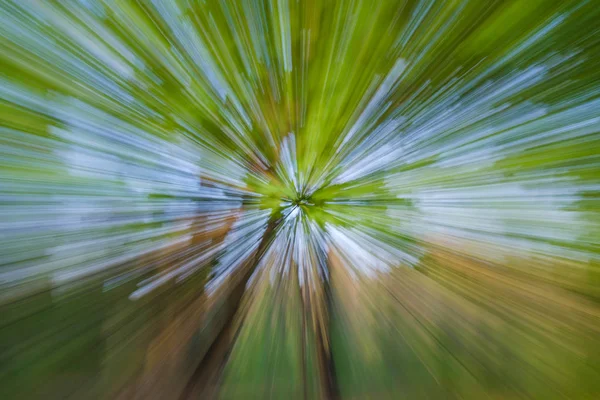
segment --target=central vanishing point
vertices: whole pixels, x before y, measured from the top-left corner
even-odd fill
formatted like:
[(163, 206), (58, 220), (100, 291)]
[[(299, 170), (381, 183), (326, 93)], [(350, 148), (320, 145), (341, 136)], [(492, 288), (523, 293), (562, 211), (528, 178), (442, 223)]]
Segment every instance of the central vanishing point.
[(306, 205), (313, 205), (309, 196), (301, 195), (297, 196), (292, 202), (292, 204), (297, 206)]

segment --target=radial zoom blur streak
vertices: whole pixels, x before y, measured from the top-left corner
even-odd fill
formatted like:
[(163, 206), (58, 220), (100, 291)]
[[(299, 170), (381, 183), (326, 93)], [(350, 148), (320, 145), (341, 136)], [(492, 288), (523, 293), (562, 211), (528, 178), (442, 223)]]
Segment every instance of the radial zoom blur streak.
[(176, 399), (600, 399), (600, 0), (429, 1), (407, 0), (0, 0), (0, 399)]

